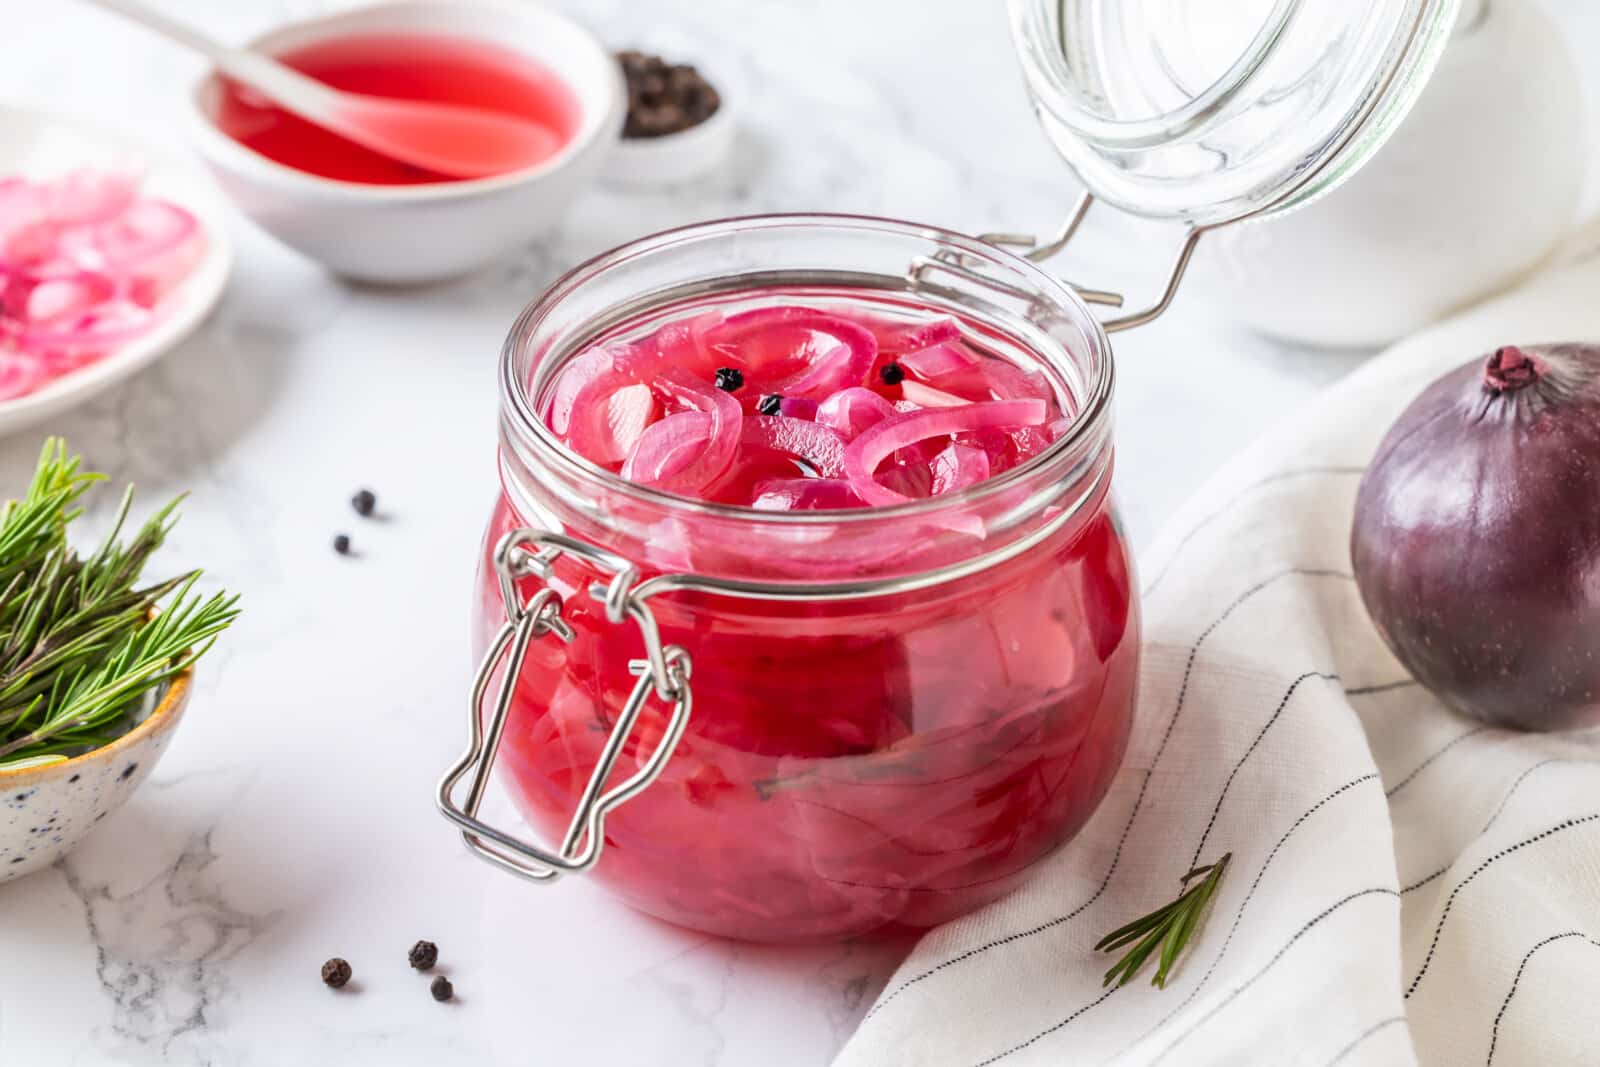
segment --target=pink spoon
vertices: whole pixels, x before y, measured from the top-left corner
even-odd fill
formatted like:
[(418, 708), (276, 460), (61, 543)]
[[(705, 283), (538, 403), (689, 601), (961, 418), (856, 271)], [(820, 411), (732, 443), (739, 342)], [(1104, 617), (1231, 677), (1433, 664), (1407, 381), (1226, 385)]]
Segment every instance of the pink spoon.
[(224, 46), (145, 6), (140, 0), (90, 0), (207, 57), (222, 73), (266, 97), (285, 110), (384, 156), (439, 174), (464, 179), (488, 177), (534, 166), (557, 152), (564, 142), (555, 132), (534, 121), (471, 107), (396, 99), (334, 89), (263, 54)]

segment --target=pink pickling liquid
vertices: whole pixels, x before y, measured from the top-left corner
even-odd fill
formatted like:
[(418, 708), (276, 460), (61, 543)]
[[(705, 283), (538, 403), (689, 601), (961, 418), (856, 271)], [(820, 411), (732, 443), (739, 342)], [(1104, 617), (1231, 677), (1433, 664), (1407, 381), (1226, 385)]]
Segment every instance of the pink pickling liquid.
[[(520, 53), (490, 43), (458, 37), (405, 34), (352, 36), (317, 42), (276, 55), (280, 61), (335, 88), (386, 97), (470, 106), (525, 119), (549, 131), (543, 155), (545, 159), (569, 142), (579, 126), (580, 110), (576, 95), (554, 73)], [(321, 177), (371, 184), (398, 185), (453, 181), (452, 177), (420, 169), (362, 147), (276, 107), (244, 87), (226, 82), (216, 121), (222, 132), (274, 161)], [(445, 152), (450, 146), (447, 141), (424, 146)], [(521, 166), (534, 166), (542, 159), (530, 156)]]

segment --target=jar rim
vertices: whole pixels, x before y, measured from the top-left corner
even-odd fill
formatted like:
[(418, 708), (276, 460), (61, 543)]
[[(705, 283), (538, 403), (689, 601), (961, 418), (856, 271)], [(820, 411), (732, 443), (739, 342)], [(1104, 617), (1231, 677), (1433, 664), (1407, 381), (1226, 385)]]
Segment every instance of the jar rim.
[[(765, 213), (721, 218), (658, 231), (599, 253), (563, 274), (519, 313), (500, 352), (502, 419), (509, 424), (513, 444), (534, 446), (540, 460), (597, 481), (607, 491), (678, 514), (748, 522), (759, 527), (827, 527), (932, 516), (973, 506), (1014, 488), (1078, 453), (1107, 429), (1115, 376), (1111, 343), (1100, 322), (1071, 286), (1030, 261), (999, 246), (941, 227), (880, 216), (842, 213)], [(779, 511), (707, 501), (639, 484), (590, 461), (566, 445), (538, 413), (529, 382), (519, 366), (519, 355), (540, 325), (565, 298), (599, 273), (635, 257), (697, 240), (711, 239), (754, 227), (843, 227), (930, 238), (976, 257), (994, 260), (1030, 279), (1040, 295), (1049, 295), (1068, 311), (1095, 350), (1074, 417), (1067, 430), (1042, 451), (1014, 468), (953, 493), (887, 506), (815, 511)], [(1031, 352), (1069, 380), (1079, 368), (1063, 345), (1061, 353)], [(592, 330), (555, 354), (563, 362), (593, 340)]]

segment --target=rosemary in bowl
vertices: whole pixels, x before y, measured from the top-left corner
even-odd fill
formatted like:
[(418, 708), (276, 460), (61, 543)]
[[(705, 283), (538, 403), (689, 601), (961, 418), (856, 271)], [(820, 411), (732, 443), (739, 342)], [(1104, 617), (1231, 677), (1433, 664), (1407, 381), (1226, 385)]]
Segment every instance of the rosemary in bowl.
[(8, 501), (0, 515), (0, 768), (60, 761), (115, 741), (135, 725), (148, 697), (196, 662), (237, 615), (236, 598), (220, 593), (207, 597), (195, 591), (198, 570), (144, 585), (144, 567), (175, 524), (180, 496), (152, 515), (129, 540), (122, 539), (133, 499), (133, 487), (126, 488), (109, 534), (90, 555), (82, 556), (68, 543), (68, 526), (83, 513), (81, 498), (105, 476), (81, 470), (81, 458), (69, 455), (64, 441), (52, 439), (45, 443), (32, 481), (22, 498)]

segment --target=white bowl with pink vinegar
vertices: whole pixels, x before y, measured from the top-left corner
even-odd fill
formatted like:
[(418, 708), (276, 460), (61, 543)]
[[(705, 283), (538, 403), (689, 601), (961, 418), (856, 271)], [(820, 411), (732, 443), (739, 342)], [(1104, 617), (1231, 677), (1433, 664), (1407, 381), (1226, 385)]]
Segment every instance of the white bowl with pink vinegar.
[(589, 185), (617, 142), (625, 106), (622, 78), (614, 58), (595, 36), (574, 21), (536, 3), (508, 0), (473, 0), (467, 3), (418, 1), (383, 4), (293, 23), (252, 41), (250, 47), (277, 54), (325, 41), (385, 34), (465, 37), (511, 49), (551, 72), (573, 92), (579, 112), (574, 133), (556, 154), (533, 167), (490, 178), (411, 185), (367, 184), (318, 176), (274, 161), (225, 134), (216, 124), (224, 86), (213, 73), (200, 80), (191, 95), (191, 125), (197, 146), (241, 211), (277, 239), (351, 280), (388, 284), (420, 283), (462, 275), (509, 254), (554, 228), (574, 198)]

